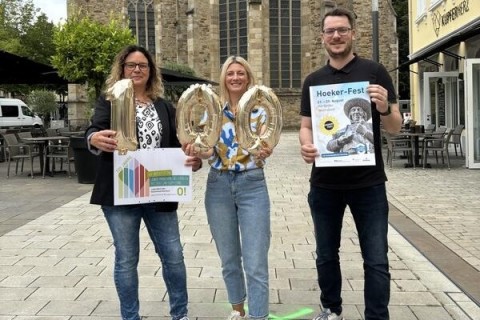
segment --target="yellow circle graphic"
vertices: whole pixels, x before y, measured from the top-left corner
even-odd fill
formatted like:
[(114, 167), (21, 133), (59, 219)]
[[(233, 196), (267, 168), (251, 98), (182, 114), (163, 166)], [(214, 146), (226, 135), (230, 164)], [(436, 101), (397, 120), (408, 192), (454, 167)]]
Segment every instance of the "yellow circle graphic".
[(320, 132), (321, 132), (325, 135), (334, 135), (339, 129), (339, 123), (337, 118), (333, 116), (325, 116), (318, 122)]

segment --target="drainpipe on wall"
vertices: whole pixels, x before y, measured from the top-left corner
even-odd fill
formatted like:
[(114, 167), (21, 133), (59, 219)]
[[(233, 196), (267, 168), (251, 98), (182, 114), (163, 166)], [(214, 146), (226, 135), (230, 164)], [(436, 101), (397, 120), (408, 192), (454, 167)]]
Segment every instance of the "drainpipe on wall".
[(377, 62), (379, 62), (379, 35), (378, 14), (379, 16), (378, 9), (378, 0), (372, 0), (372, 46), (373, 44), (372, 53), (372, 59)]

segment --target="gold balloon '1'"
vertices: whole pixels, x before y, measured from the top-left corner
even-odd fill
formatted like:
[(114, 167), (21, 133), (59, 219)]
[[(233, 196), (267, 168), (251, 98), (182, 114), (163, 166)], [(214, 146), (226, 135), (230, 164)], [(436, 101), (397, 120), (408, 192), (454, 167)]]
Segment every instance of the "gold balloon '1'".
[[(267, 147), (272, 149), (278, 144), (283, 125), (282, 107), (279, 101), (272, 89), (262, 85), (255, 85), (245, 92), (240, 99), (237, 111), (236, 133), (238, 141), (241, 147), (253, 154), (257, 154), (262, 147)], [(252, 111), (263, 109), (265, 113), (266, 121), (262, 126), (255, 127), (253, 131), (251, 122), (252, 116)]]
[(118, 81), (107, 90), (106, 98), (111, 102), (111, 129), (116, 131), (115, 139), (117, 140), (117, 149), (120, 155), (124, 155), (129, 151), (133, 151), (137, 150), (136, 122), (135, 118), (136, 114), (134, 98), (134, 94), (133, 83), (131, 79), (125, 79)]
[(185, 144), (192, 144), (195, 151), (203, 152), (215, 146), (220, 136), (220, 132), (222, 124), (222, 108), (218, 97), (208, 85), (204, 84), (194, 84), (182, 93), (177, 106), (176, 116), (177, 134), (180, 143)]

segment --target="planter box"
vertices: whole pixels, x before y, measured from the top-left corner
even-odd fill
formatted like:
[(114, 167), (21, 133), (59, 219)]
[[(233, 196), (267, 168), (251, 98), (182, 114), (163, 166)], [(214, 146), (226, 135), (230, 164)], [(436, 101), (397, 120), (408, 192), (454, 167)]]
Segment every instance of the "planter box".
[(97, 170), (97, 156), (94, 155), (88, 150), (86, 140), (82, 135), (81, 137), (75, 136), (71, 136), (70, 139), (70, 145), (73, 151), (75, 168), (78, 180), (79, 183), (86, 184), (92, 184), (95, 182), (95, 178)]

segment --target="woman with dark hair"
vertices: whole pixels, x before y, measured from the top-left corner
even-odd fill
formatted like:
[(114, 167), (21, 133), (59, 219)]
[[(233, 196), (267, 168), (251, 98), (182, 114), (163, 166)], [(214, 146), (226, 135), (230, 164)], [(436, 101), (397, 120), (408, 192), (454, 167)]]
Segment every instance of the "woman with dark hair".
[[(91, 204), (100, 204), (112, 234), (115, 250), (114, 280), (120, 302), (122, 320), (139, 320), (138, 275), (137, 267), (139, 260), (139, 232), (142, 218), (162, 264), (162, 272), (169, 297), (171, 320), (188, 320), (187, 309), (188, 298), (186, 280), (186, 268), (184, 262), (183, 250), (180, 239), (177, 213), (178, 203), (169, 202), (114, 206), (113, 183), (113, 152), (116, 148), (115, 131), (110, 130), (111, 106), (103, 94), (97, 101), (92, 123), (85, 133), (91, 152), (98, 155), (99, 166), (91, 198)], [(171, 104), (162, 98), (164, 89), (159, 71), (150, 53), (141, 47), (133, 45), (125, 48), (116, 56), (106, 83), (107, 89), (121, 79), (131, 79), (133, 83), (136, 111), (137, 136), (140, 149), (159, 148), (179, 148), (180, 144), (176, 136), (175, 117), (175, 110)], [(185, 165), (190, 166), (195, 171), (201, 167), (201, 159), (188, 156)]]

